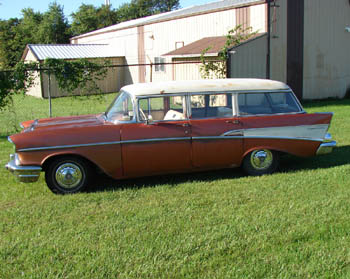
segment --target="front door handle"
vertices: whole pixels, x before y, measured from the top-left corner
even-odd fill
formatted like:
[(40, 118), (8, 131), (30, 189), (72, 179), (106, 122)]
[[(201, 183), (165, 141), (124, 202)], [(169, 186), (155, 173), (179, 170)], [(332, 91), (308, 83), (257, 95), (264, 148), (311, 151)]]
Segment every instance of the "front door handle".
[(240, 121), (236, 119), (237, 120), (227, 120), (224, 122), (228, 123), (235, 124), (240, 124), (241, 122)]

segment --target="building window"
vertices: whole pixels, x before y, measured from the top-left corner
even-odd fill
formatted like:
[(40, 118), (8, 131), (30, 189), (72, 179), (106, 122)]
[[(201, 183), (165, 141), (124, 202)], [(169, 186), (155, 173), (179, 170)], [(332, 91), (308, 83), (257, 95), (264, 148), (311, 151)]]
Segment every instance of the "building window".
[(163, 64), (160, 63), (165, 63), (165, 58), (159, 57), (155, 57), (155, 72), (165, 72), (165, 65)]

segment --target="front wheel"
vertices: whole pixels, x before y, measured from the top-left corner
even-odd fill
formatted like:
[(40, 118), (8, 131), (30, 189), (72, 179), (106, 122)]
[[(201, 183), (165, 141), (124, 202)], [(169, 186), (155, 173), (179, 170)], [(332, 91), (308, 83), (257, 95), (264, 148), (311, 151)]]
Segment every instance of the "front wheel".
[(243, 162), (242, 166), (245, 172), (250, 175), (256, 176), (273, 173), (278, 168), (279, 162), (279, 156), (277, 152), (269, 150), (270, 149), (258, 149), (260, 150), (255, 150), (246, 155), (243, 161)]
[(92, 172), (90, 165), (86, 162), (78, 158), (70, 157), (66, 157), (62, 158), (59, 158), (53, 161), (48, 167), (45, 172), (45, 179), (48, 187), (53, 193), (60, 194), (69, 194), (78, 192), (86, 189), (91, 178)]

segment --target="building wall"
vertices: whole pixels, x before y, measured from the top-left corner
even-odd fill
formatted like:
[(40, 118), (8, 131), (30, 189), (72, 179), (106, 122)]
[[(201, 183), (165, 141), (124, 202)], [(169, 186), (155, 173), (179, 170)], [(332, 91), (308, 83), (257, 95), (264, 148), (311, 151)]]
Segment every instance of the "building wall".
[[(200, 58), (198, 57), (194, 57), (190, 58), (173, 58), (173, 62), (178, 63), (180, 64), (173, 65), (174, 73), (174, 80), (196, 80), (203, 79), (203, 78), (200, 71), (200, 65), (201, 67)], [(217, 57), (210, 57), (206, 58), (209, 60), (211, 59), (216, 60), (219, 58)], [(184, 64), (187, 62), (194, 62), (192, 63)]]
[[(138, 47), (139, 35), (138, 28), (131, 28), (122, 30), (103, 33), (85, 37), (74, 40), (74, 44), (108, 44), (115, 48), (115, 51), (118, 56), (125, 56), (125, 64), (132, 65), (139, 64), (142, 62), (139, 58), (139, 51)], [(138, 82), (139, 76), (138, 66), (123, 67), (124, 83), (125, 85), (134, 83)]]
[[(155, 57), (159, 57), (179, 47), (193, 42), (205, 37), (218, 36), (225, 35), (238, 24), (246, 24), (253, 27), (253, 31), (265, 32), (266, 18), (265, 5), (263, 4), (247, 8), (234, 9), (182, 18), (156, 23), (146, 25), (141, 28), (131, 28), (78, 39), (73, 43), (106, 43), (116, 47), (120, 53), (125, 53), (126, 61), (128, 65), (134, 64), (155, 63)], [(165, 67), (165, 71), (154, 71), (155, 67), (146, 66), (139, 69), (136, 67), (129, 67), (125, 69), (126, 84), (138, 82), (143, 82), (165, 80), (172, 80), (177, 76), (185, 76), (178, 73), (180, 67), (176, 67), (177, 74), (175, 76), (175, 67), (169, 65)], [(164, 57), (166, 62), (172, 62), (172, 57)], [(190, 68), (196, 69), (199, 67), (183, 67), (187, 70)], [(250, 23), (244, 22), (250, 18)], [(238, 14), (240, 19), (236, 19)]]
[(344, 97), (346, 92), (350, 90), (350, 60), (349, 56), (350, 44), (350, 33), (345, 30), (346, 26), (350, 26), (350, 5), (349, 0), (305, 0), (305, 15), (304, 19), (305, 23), (304, 42), (304, 99), (316, 99), (332, 97)]
[(271, 7), (271, 37), (270, 41), (271, 43), (270, 66), (270, 75), (271, 79), (280, 81), (285, 82), (287, 81), (287, 0), (276, 0), (276, 7)]
[[(99, 89), (104, 93), (111, 93), (118, 92), (121, 87), (125, 85), (123, 82), (124, 78), (124, 72), (123, 68), (110, 68), (107, 73), (107, 76), (102, 80), (97, 81), (96, 83)], [(54, 76), (51, 76), (50, 87), (50, 91), (51, 97), (60, 97), (72, 95), (85, 95), (94, 94), (98, 93), (94, 91), (92, 92), (88, 92), (78, 89), (72, 92), (67, 92), (60, 89), (56, 80)], [(40, 97), (48, 98), (49, 78), (47, 74), (43, 73), (41, 76), (43, 92), (42, 92)], [(122, 65), (125, 63), (123, 58), (110, 58), (112, 65)]]
[[(40, 98), (42, 97), (42, 93), (41, 78), (40, 73), (36, 72), (35, 71), (33, 78), (34, 78), (33, 85), (28, 89), (27, 94), (35, 97)], [(28, 51), (28, 52), (24, 60), (24, 61), (29, 62), (39, 62), (31, 51)]]
[(235, 48), (230, 51), (229, 67), (230, 67), (229, 73), (231, 78), (266, 78), (267, 44), (267, 35), (264, 35), (253, 40), (243, 44)]

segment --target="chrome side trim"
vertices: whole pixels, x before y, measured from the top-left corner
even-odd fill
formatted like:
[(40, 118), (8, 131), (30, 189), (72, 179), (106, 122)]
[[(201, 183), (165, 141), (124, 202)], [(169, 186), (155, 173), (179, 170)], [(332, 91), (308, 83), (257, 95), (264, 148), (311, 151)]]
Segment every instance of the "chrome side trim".
[(244, 129), (227, 131), (221, 136), (228, 136), (235, 135), (239, 134), (239, 132), (243, 133), (245, 138), (265, 138), (302, 139), (307, 139), (319, 141), (323, 141), (328, 129), (329, 125), (327, 124), (319, 124), (315, 125), (309, 125), (287, 126), (274, 127), (256, 128)]
[(220, 136), (243, 136), (244, 134), (244, 130), (240, 129), (236, 130), (233, 130), (226, 132)]
[(86, 144), (68, 145), (55, 146), (45, 147), (41, 147), (27, 148), (19, 149), (18, 152), (22, 152), (37, 151), (47, 150), (60, 149), (64, 149), (82, 147), (98, 146), (109, 145), (119, 144), (122, 142), (118, 141), (113, 141), (115, 142), (108, 142), (94, 143)]
[(201, 137), (192, 137), (192, 140), (209, 140), (226, 139), (242, 139), (245, 137), (241, 136), (205, 136)]
[(275, 139), (292, 140), (297, 140), (310, 141), (323, 142), (323, 139), (316, 138), (312, 138), (294, 137), (290, 137), (272, 136), (244, 136), (244, 138), (251, 139)]
[(10, 157), (11, 160), (5, 166), (6, 169), (12, 173), (13, 173), (16, 178), (21, 182), (28, 183), (32, 182), (36, 182), (39, 179), (40, 173), (42, 169), (40, 166), (20, 166), (19, 163), (18, 155), (16, 154), (11, 154)]
[(179, 137), (175, 138), (153, 138), (149, 139), (131, 140), (122, 141), (119, 143), (123, 144), (134, 143), (142, 143), (147, 142), (145, 143), (153, 142), (170, 141), (176, 141), (191, 140), (191, 137)]
[(225, 136), (214, 136), (196, 137), (192, 137), (193, 140), (207, 140), (226, 139), (274, 139), (291, 140), (295, 140), (312, 141), (323, 142), (323, 139), (306, 138), (296, 137), (291, 137), (271, 136), (246, 136), (240, 135), (242, 136), (235, 136), (227, 135)]
[(45, 150), (61, 149), (65, 149), (83, 147), (99, 146), (110, 145), (122, 144), (135, 143), (153, 142), (170, 141), (174, 141), (191, 140), (191, 137), (180, 137), (176, 138), (158, 138), (146, 139), (130, 140), (122, 141), (106, 142), (96, 143), (71, 145), (53, 146), (47, 147), (43, 147), (27, 148), (19, 149), (18, 152), (42, 151)]

